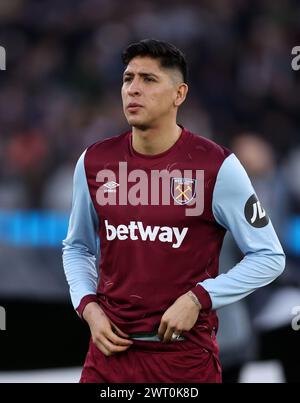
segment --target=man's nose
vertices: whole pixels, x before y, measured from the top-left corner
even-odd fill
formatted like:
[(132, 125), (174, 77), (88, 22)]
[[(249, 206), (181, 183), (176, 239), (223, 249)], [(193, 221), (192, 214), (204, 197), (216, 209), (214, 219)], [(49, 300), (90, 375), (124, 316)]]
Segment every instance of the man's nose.
[(141, 92), (139, 84), (137, 80), (132, 80), (132, 81), (129, 86), (128, 89), (128, 94), (131, 95), (140, 95)]

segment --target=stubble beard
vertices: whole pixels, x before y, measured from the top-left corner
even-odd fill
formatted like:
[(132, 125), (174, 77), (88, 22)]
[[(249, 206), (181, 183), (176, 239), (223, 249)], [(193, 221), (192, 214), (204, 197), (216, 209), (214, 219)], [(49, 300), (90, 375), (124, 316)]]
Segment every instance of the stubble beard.
[(130, 119), (127, 119), (128, 122), (130, 126), (137, 129), (141, 131), (146, 131), (152, 126), (148, 123), (144, 122), (134, 122), (134, 118), (132, 123), (131, 121), (130, 123)]

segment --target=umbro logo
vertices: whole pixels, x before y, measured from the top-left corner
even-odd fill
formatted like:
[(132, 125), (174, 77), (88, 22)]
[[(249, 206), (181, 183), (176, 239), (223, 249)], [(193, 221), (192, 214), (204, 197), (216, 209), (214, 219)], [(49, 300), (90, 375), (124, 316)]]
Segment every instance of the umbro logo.
[(119, 184), (113, 181), (111, 181), (106, 183), (101, 187), (105, 188), (103, 189), (104, 193), (107, 192), (115, 193), (116, 192), (116, 188), (120, 185)]

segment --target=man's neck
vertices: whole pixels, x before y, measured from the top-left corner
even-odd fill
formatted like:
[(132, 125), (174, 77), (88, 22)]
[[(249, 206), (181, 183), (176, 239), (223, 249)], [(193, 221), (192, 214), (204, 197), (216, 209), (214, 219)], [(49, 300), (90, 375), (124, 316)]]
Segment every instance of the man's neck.
[(149, 155), (153, 155), (162, 153), (172, 147), (179, 138), (183, 129), (175, 123), (168, 127), (151, 128), (146, 130), (142, 130), (135, 127), (132, 128), (132, 146), (134, 150), (142, 154)]

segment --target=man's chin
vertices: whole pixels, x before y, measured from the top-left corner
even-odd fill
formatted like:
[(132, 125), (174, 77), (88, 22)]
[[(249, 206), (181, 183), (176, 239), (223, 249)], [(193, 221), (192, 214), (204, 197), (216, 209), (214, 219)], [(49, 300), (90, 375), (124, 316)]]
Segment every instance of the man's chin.
[(149, 125), (145, 124), (147, 123), (141, 121), (137, 119), (128, 119), (128, 122), (130, 126), (143, 131), (147, 130), (149, 127)]
[(140, 130), (141, 131), (146, 131), (150, 128), (149, 127), (148, 125), (133, 125), (135, 126), (131, 126), (133, 127)]

